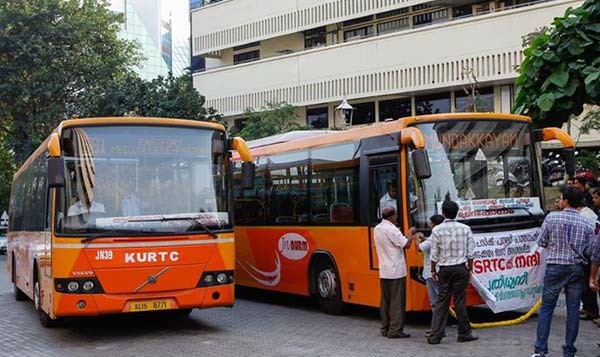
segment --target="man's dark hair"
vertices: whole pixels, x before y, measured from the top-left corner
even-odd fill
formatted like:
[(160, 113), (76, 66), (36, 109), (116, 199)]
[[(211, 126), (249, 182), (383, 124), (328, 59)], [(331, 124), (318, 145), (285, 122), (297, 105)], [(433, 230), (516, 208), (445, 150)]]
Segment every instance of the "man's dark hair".
[(396, 209), (392, 207), (385, 207), (382, 211), (382, 218), (384, 219), (388, 219), (396, 215)]
[(567, 201), (570, 207), (575, 208), (580, 207), (584, 205), (584, 197), (583, 192), (574, 187), (562, 186), (560, 189), (560, 193), (562, 194), (562, 198)]
[(455, 219), (459, 210), (459, 207), (457, 203), (453, 201), (449, 200), (443, 202), (442, 208), (442, 212), (445, 217), (449, 219)]
[(388, 182), (387, 180), (387, 184), (388, 188), (390, 186), (394, 187), (397, 186), (397, 181), (395, 180), (389, 180)]
[(592, 194), (600, 196), (600, 187), (599, 187), (595, 189), (594, 190)]
[(437, 225), (441, 224), (444, 220), (444, 218), (442, 215), (436, 214), (437, 215), (432, 215), (429, 219), (433, 225)]
[(583, 186), (585, 186), (585, 185), (587, 181), (585, 177), (581, 176), (576, 176), (578, 177), (575, 177), (574, 181), (576, 181)]

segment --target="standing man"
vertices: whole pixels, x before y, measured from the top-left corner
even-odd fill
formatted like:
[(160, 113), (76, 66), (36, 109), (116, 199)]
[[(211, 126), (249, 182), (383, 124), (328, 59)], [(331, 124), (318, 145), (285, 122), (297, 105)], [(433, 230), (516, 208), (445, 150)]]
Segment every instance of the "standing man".
[[(455, 220), (459, 209), (458, 203), (452, 201), (443, 201), (442, 212), (445, 219), (443, 223), (433, 228), (431, 236), (432, 241), (431, 252), (431, 272), (433, 279), (439, 281), (440, 289), (438, 297), (434, 305), (432, 321), (432, 332), (427, 341), (431, 344), (440, 344), (446, 327), (451, 295), (454, 297), (455, 309), (458, 321), (458, 342), (468, 342), (480, 339), (472, 334), (466, 304), (466, 289), (468, 284), (473, 263), (475, 245), (470, 227)], [(439, 264), (439, 274), (436, 268)]]
[(406, 289), (406, 277), (407, 273), (404, 249), (410, 246), (415, 228), (411, 227), (408, 238), (407, 239), (396, 226), (397, 222), (397, 218), (396, 209), (392, 207), (385, 207), (382, 211), (382, 221), (375, 228), (375, 242), (379, 265), (379, 270), (381, 290), (381, 296), (380, 311), (382, 323), (380, 332), (382, 336), (390, 338), (405, 338), (410, 337), (410, 334), (404, 333)]
[(577, 350), (574, 345), (578, 333), (579, 323), (578, 311), (583, 290), (584, 278), (584, 265), (587, 261), (586, 256), (593, 242), (594, 232), (592, 225), (576, 210), (583, 200), (583, 192), (573, 187), (561, 187), (560, 203), (561, 211), (550, 213), (545, 219), (540, 230), (538, 245), (546, 249), (545, 255), (546, 265), (542, 296), (542, 300), (537, 327), (537, 336), (535, 344), (535, 352), (531, 357), (544, 357), (548, 352), (548, 338), (553, 314), (560, 292), (564, 288), (565, 292), (567, 312), (565, 342), (563, 349), (564, 356), (574, 356)]

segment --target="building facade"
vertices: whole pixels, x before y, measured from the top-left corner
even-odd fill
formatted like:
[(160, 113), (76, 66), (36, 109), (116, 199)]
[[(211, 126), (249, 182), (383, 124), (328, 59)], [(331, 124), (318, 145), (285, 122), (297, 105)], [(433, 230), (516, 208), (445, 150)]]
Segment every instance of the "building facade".
[(160, 75), (165, 76), (170, 72), (177, 76), (181, 75), (190, 65), (190, 33), (189, 4), (188, 0), (111, 0), (111, 10), (125, 14), (125, 22), (120, 33), (121, 38), (137, 42), (144, 58), (137, 71), (141, 78), (148, 80), (153, 79)]
[(207, 98), (207, 105), (218, 109), (232, 125), (243, 126), (243, 113), (248, 108), (260, 109), (267, 101), (284, 101), (299, 107), (300, 122), (317, 128), (340, 127), (345, 123), (335, 109), (344, 98), (355, 108), (351, 125), (363, 125), (410, 115), (458, 111), (465, 111), (476, 104), (478, 111), (510, 112), (514, 101), (517, 70), (523, 59), (523, 38), (552, 23), (554, 17), (562, 16), (567, 8), (580, 6), (584, 1), (563, 0), (539, 1), (476, 1), (360, 0), (262, 0), (259, 7), (253, 0), (224, 0), (210, 2), (204, 1), (191, 10), (192, 34), (192, 69), (195, 88)]

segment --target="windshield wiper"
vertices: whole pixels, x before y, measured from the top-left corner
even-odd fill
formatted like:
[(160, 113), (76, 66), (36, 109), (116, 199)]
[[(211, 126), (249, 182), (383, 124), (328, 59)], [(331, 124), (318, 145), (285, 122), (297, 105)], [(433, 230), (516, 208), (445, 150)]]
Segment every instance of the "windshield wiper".
[(160, 221), (158, 222), (171, 221), (188, 221), (192, 223), (186, 230), (186, 232), (192, 231), (199, 227), (200, 228), (215, 238), (218, 238), (217, 234), (197, 219), (189, 217), (162, 217), (157, 219), (149, 219), (129, 220), (129, 222), (153, 222)]
[(98, 233), (92, 235), (82, 239), (81, 242), (85, 244), (90, 242), (98, 238), (116, 236), (133, 236), (141, 234), (153, 234), (157, 233), (164, 234), (168, 234), (165, 232), (158, 232), (154, 230), (148, 230), (145, 229), (141, 230), (108, 230)]

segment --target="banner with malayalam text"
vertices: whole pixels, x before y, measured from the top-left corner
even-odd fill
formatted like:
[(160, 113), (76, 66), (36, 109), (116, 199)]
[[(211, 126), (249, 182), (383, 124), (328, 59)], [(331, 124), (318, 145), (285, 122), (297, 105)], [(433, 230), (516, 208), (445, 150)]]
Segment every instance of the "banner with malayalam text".
[(539, 228), (528, 229), (506, 232), (499, 232), (474, 234), (475, 248), (475, 255), (471, 282), (491, 310), (495, 313), (531, 307), (541, 297), (542, 291), (545, 266), (543, 258), (543, 250), (538, 248), (537, 241), (537, 233)]

